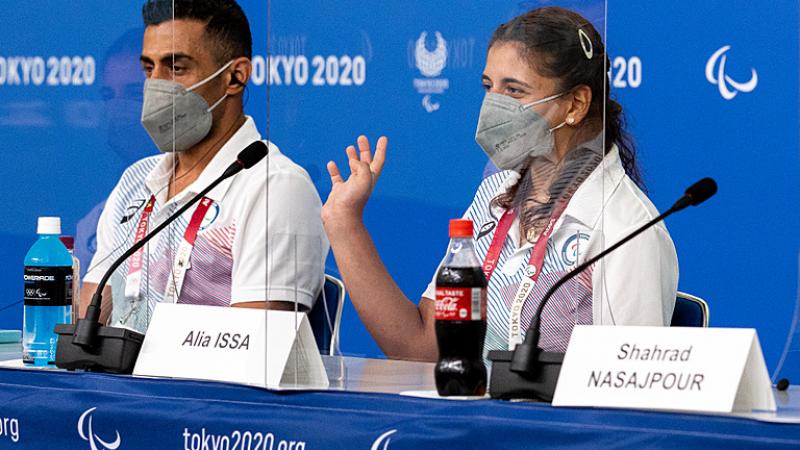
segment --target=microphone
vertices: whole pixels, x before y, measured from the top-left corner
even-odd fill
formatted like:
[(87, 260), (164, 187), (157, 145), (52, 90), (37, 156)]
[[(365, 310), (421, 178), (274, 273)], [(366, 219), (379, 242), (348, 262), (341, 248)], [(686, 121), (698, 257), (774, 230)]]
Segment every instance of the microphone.
[(54, 328), (58, 338), (56, 350), (56, 367), (69, 370), (81, 369), (89, 371), (131, 374), (145, 335), (128, 329), (104, 326), (99, 323), (103, 289), (116, 269), (126, 260), (223, 181), (235, 175), (241, 171), (252, 167), (264, 158), (268, 152), (268, 146), (259, 140), (252, 143), (239, 153), (236, 160), (226, 169), (224, 173), (124, 253), (111, 265), (102, 278), (92, 298), (85, 317), (74, 324), (59, 324)]
[(236, 174), (242, 170), (250, 169), (264, 158), (268, 152), (268, 146), (261, 141), (255, 141), (249, 145), (237, 155), (237, 160), (232, 163), (218, 180), (213, 183), (217, 183)]
[(712, 178), (706, 177), (691, 185), (685, 192), (684, 196), (679, 199), (668, 211), (670, 214), (681, 210), (689, 206), (696, 206), (702, 203), (712, 196), (716, 194), (717, 190), (717, 184)]
[(598, 261), (643, 232), (672, 214), (688, 207), (701, 204), (717, 192), (717, 184), (713, 179), (706, 177), (690, 186), (685, 193), (672, 207), (600, 253), (581, 264), (557, 281), (546, 293), (537, 307), (526, 333), (525, 341), (511, 351), (490, 351), (488, 356), (492, 363), (490, 397), (503, 399), (522, 398), (551, 402), (555, 389), (564, 355), (558, 352), (544, 352), (538, 348), (541, 317), (545, 305), (560, 287)]

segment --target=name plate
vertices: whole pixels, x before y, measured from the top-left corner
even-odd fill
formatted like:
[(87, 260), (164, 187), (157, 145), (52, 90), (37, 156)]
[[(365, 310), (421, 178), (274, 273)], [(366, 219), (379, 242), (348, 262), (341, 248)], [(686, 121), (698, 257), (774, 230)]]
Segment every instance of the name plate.
[(271, 388), (305, 388), (324, 389), (330, 385), (306, 314), (293, 312), (164, 303), (159, 303), (156, 307), (134, 370), (134, 375), (232, 382)]
[(775, 411), (776, 405), (756, 330), (750, 329), (603, 326), (576, 326), (572, 333), (552, 402), (553, 406), (592, 406), (706, 412)]

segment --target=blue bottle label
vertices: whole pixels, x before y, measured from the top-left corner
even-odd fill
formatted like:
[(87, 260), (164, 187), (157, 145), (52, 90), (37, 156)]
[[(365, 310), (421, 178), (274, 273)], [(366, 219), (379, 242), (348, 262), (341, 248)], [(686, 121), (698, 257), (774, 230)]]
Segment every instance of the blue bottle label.
[(73, 271), (71, 267), (48, 267), (26, 266), (24, 272), (24, 305), (29, 306), (71, 306), (73, 300), (72, 296)]

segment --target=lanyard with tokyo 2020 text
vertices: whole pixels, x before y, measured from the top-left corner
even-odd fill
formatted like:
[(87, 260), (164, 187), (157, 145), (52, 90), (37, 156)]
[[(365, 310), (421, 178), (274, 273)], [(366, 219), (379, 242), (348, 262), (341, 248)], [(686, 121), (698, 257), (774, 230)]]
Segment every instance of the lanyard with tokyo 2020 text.
[[(184, 233), (183, 239), (177, 251), (173, 265), (173, 269), (169, 276), (164, 296), (164, 301), (173, 303), (177, 301), (186, 273), (190, 266), (190, 258), (199, 230), (206, 215), (213, 202), (210, 198), (204, 197), (196, 208)], [(125, 297), (137, 299), (140, 294), (144, 248), (140, 248), (132, 257), (125, 286)], [(151, 196), (144, 209), (136, 230), (134, 243), (141, 241), (146, 235), (149, 223), (155, 204), (155, 196)]]
[[(547, 249), (547, 244), (559, 219), (566, 207), (566, 202), (550, 219), (547, 225), (538, 238), (532, 250), (529, 262), (525, 269), (525, 275), (520, 282), (519, 287), (513, 299), (508, 319), (508, 327), (509, 335), (508, 340), (509, 350), (513, 350), (515, 346), (523, 341), (521, 322), (521, 315), (523, 307), (541, 273)], [(497, 267), (502, 248), (517, 214), (516, 208), (512, 208), (506, 211), (498, 223), (494, 236), (486, 255), (483, 266), (484, 274), (488, 282)]]

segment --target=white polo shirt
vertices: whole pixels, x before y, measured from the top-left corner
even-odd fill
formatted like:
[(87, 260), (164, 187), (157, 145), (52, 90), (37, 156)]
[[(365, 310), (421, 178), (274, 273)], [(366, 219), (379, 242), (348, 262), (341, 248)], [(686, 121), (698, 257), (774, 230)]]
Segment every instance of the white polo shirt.
[[(270, 143), (269, 148), (268, 156), (256, 165), (224, 181), (206, 196), (214, 201), (203, 218), (189, 261), (189, 266), (177, 297), (178, 303), (224, 306), (242, 302), (267, 300), (297, 302), (310, 309), (322, 287), (328, 244), (320, 219), (321, 201), (307, 173)], [(245, 123), (216, 154), (196, 181), (175, 197), (167, 200), (167, 186), (173, 171), (174, 155), (164, 154), (143, 159), (127, 169), (109, 197), (98, 224), (97, 249), (84, 281), (97, 284), (113, 261), (133, 244), (147, 201), (154, 195), (155, 203), (147, 228), (151, 231), (223, 173), (247, 145), (262, 138), (249, 116)], [(136, 297), (125, 293), (131, 258), (117, 270), (112, 278), (113, 304), (112, 324), (145, 331), (155, 304), (164, 300), (168, 283), (176, 283), (174, 260), (196, 206), (192, 207), (147, 244), (143, 253), (142, 278)]]
[[(561, 287), (548, 302), (543, 311), (539, 346), (545, 350), (564, 352), (575, 324), (626, 325), (669, 325), (674, 307), (678, 281), (678, 265), (676, 251), (663, 221), (632, 240)], [(625, 173), (615, 146), (576, 191), (557, 223), (547, 245), (547, 250), (540, 276), (523, 307), (521, 316), (523, 330), (527, 329), (540, 300), (555, 282), (579, 264), (595, 255), (658, 215), (658, 211), (645, 195)], [(519, 222), (517, 218), (504, 242), (497, 268), (489, 282), (487, 300), (487, 330), (485, 351), (508, 348), (508, 328), (510, 308), (533, 249), (531, 242), (519, 247)], [(480, 186), (471, 205), (463, 217), (475, 223), (475, 247), (479, 260), (484, 261), (502, 210), (490, 211), (490, 201), (520, 179), (517, 172), (503, 171), (485, 179)], [(435, 275), (422, 296), (435, 300)]]

